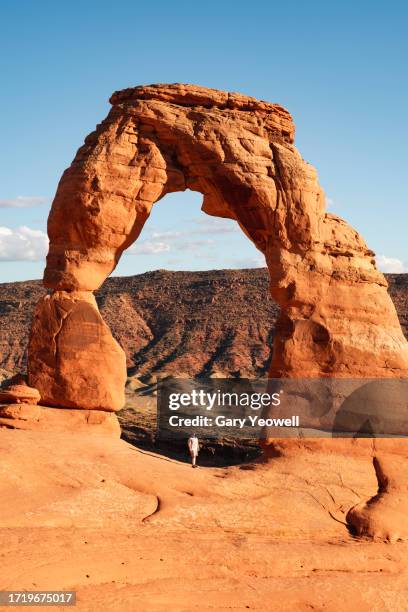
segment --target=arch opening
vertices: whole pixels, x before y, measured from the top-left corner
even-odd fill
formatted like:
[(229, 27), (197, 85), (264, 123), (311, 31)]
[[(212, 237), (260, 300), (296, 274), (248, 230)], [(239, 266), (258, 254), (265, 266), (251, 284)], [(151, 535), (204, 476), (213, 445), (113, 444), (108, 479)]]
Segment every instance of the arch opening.
[[(126, 351), (128, 376), (125, 388), (126, 405), (118, 414), (123, 439), (137, 447), (187, 462), (184, 441), (157, 439), (157, 382), (168, 376), (195, 378), (262, 378), (266, 376), (270, 365), (273, 342), (273, 330), (278, 308), (267, 290), (266, 260), (233, 219), (205, 214), (202, 194), (187, 189), (182, 192), (171, 192), (161, 197), (154, 203), (138, 238), (122, 254), (115, 271), (115, 286), (105, 293), (106, 279), (96, 297), (102, 315), (116, 309), (117, 321), (110, 324), (113, 336)], [(241, 464), (256, 459), (261, 452), (256, 440), (232, 440), (227, 437), (217, 440), (200, 438), (200, 466), (225, 466)], [(118, 276), (142, 272), (153, 272), (137, 280), (138, 303), (133, 303), (133, 298), (122, 296), (126, 291), (126, 278), (119, 284)], [(143, 306), (145, 292), (153, 285), (166, 302), (149, 297), (150, 313)], [(127, 320), (132, 322), (132, 342), (129, 342)], [(265, 290), (261, 295), (255, 293), (261, 287)], [(142, 268), (134, 269), (140, 259)], [(182, 272), (171, 274), (171, 268)], [(254, 321), (255, 308), (259, 318)], [(230, 301), (234, 301), (234, 309), (230, 308)]]
[[(138, 239), (124, 254), (115, 272), (116, 278), (105, 290), (103, 285), (97, 300), (103, 314), (109, 311), (109, 320), (114, 319), (113, 312), (117, 311), (117, 324), (111, 323), (113, 335), (126, 350), (129, 373), (145, 382), (150, 376), (169, 374), (190, 377), (264, 377), (267, 373), (271, 356), (273, 328), (277, 317), (277, 306), (267, 290), (267, 275), (264, 258), (241, 231), (234, 221), (205, 216), (200, 209), (202, 199), (198, 194), (184, 193), (173, 196), (167, 195), (162, 202), (156, 204)], [(132, 321), (132, 343), (126, 337), (124, 319)], [(136, 272), (147, 272), (139, 278), (119, 278)], [(135, 270), (136, 262), (141, 266)]]
[(122, 276), (161, 269), (186, 271), (254, 267), (266, 267), (265, 259), (263, 255), (248, 238), (235, 220), (208, 214), (203, 209), (203, 195), (187, 188), (185, 191), (166, 194), (154, 203), (139, 236), (122, 254), (114, 271), (115, 275)]

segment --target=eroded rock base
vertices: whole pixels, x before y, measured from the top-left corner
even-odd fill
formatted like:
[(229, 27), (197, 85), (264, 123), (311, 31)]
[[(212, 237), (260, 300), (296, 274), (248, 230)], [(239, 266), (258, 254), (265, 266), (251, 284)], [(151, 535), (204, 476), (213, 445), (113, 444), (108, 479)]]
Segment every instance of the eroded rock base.
[(348, 458), (351, 470), (353, 458), (365, 462), (367, 471), (370, 462), (372, 466), (371, 475), (376, 477), (377, 489), (372, 496), (365, 495), (361, 483), (357, 492), (362, 498), (344, 514), (344, 524), (348, 526), (352, 535), (371, 540), (391, 543), (408, 541), (408, 527), (406, 519), (408, 511), (408, 472), (407, 468), (408, 448), (408, 438), (363, 438), (321, 439), (265, 440), (263, 446), (265, 460), (270, 461), (282, 459), (290, 459), (300, 461), (306, 456), (324, 457), (327, 462), (329, 457), (342, 456)]
[(17, 429), (33, 431), (60, 433), (64, 432), (97, 434), (108, 435), (119, 439), (121, 432), (119, 422), (115, 414), (110, 412), (94, 410), (56, 408), (23, 403), (25, 404), (0, 404), (0, 428)]
[(113, 412), (122, 408), (125, 402), (124, 389), (126, 378), (126, 358), (123, 350), (114, 338), (101, 316), (94, 295), (90, 292), (72, 292), (58, 291), (41, 299), (36, 308), (28, 350), (30, 356), (28, 366), (28, 378), (30, 386), (38, 389), (44, 404), (66, 408), (83, 408)]
[(369, 538), (375, 541), (383, 541), (392, 543), (408, 540), (408, 525), (406, 520), (408, 512), (408, 476), (406, 467), (408, 454), (407, 449), (405, 456), (396, 458), (385, 454), (374, 456), (373, 463), (379, 485), (377, 494), (364, 503), (359, 504), (350, 510), (347, 515), (347, 522), (356, 535)]

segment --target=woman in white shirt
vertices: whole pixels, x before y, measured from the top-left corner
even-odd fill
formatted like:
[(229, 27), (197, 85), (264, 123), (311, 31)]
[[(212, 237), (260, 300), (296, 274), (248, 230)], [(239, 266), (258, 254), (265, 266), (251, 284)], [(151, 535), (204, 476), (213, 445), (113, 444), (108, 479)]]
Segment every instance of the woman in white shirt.
[(199, 451), (199, 442), (197, 437), (195, 433), (188, 439), (188, 446), (192, 461), (192, 467), (195, 468), (197, 467), (196, 462)]

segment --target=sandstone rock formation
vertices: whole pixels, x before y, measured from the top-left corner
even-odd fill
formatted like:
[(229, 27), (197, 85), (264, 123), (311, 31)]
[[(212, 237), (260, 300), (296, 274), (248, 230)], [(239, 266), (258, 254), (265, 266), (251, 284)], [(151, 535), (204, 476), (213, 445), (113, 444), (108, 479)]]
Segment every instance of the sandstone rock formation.
[[(203, 211), (211, 215), (234, 219), (265, 256), (269, 271), (271, 294), (282, 309), (277, 323), (270, 374), (274, 377), (408, 377), (408, 343), (404, 337), (383, 275), (375, 268), (374, 254), (358, 233), (339, 217), (325, 212), (325, 197), (313, 168), (303, 160), (294, 146), (294, 125), (288, 112), (280, 106), (237, 94), (178, 84), (143, 86), (117, 92), (111, 97), (112, 109), (105, 120), (87, 138), (60, 182), (48, 221), (50, 244), (43, 284), (55, 292), (40, 302), (33, 326), (28, 355), (29, 384), (38, 388), (43, 399), (51, 405), (112, 411), (121, 407), (122, 399), (118, 394), (125, 381), (125, 358), (101, 320), (92, 294), (114, 269), (123, 251), (137, 239), (154, 203), (168, 193), (190, 188), (203, 194)], [(364, 509), (361, 533), (374, 537), (378, 515)]]
[[(45, 285), (68, 299), (69, 292), (91, 292), (98, 288), (115, 267), (123, 251), (137, 239), (155, 201), (168, 193), (189, 188), (203, 193), (203, 211), (211, 215), (235, 219), (244, 232), (265, 255), (269, 270), (272, 295), (281, 307), (276, 333), (270, 375), (275, 376), (338, 376), (347, 377), (406, 376), (408, 372), (408, 345), (404, 337), (383, 276), (376, 270), (374, 256), (358, 233), (336, 216), (325, 212), (325, 197), (313, 168), (302, 159), (294, 146), (294, 125), (288, 112), (280, 106), (240, 95), (188, 85), (145, 85), (117, 92), (111, 98), (112, 108), (107, 117), (86, 140), (60, 182), (50, 215), (48, 226), (50, 246), (44, 278)], [(89, 380), (91, 363), (86, 355), (88, 343), (95, 345), (95, 337), (88, 332), (89, 319), (79, 316), (76, 325), (65, 329), (64, 345), (77, 347), (59, 361), (47, 332), (42, 341), (39, 327), (34, 325), (29, 354), (29, 382), (43, 392), (53, 377), (56, 381), (46, 401), (64, 406), (78, 405), (80, 393), (62, 372), (75, 361), (75, 375), (80, 382)], [(124, 379), (124, 367), (121, 375), (117, 369), (98, 392), (97, 407), (109, 410), (119, 407), (110, 400)], [(56, 331), (62, 315), (53, 313)], [(85, 338), (80, 347), (76, 345), (78, 336)]]
[(43, 404), (69, 407), (112, 411), (120, 409), (124, 404), (124, 389), (126, 378), (125, 354), (111, 334), (109, 329), (102, 319), (93, 294), (89, 292), (73, 292), (57, 291), (40, 300), (35, 313), (29, 347), (30, 356), (28, 374), (31, 385), (40, 390)]
[(121, 429), (116, 415), (112, 412), (97, 410), (83, 410), (63, 408), (56, 408), (25, 403), (13, 404), (0, 405), (0, 429), (13, 429), (59, 433), (78, 433), (82, 432), (89, 434), (106, 435), (119, 438), (121, 434)]
[(399, 443), (399, 450), (405, 450), (404, 456), (396, 458), (382, 452), (387, 450), (388, 441), (381, 440), (379, 451), (373, 461), (379, 487), (376, 495), (366, 501), (351, 508), (347, 515), (347, 521), (357, 535), (367, 536), (375, 540), (393, 542), (408, 540), (408, 527), (406, 519), (408, 510), (408, 482), (406, 466), (408, 455), (408, 449), (404, 441)]
[(14, 403), (18, 404), (22, 403), (27, 404), (31, 404), (35, 405), (40, 401), (41, 397), (39, 392), (36, 388), (30, 387), (24, 384), (13, 384), (3, 389), (0, 389), (0, 403)]

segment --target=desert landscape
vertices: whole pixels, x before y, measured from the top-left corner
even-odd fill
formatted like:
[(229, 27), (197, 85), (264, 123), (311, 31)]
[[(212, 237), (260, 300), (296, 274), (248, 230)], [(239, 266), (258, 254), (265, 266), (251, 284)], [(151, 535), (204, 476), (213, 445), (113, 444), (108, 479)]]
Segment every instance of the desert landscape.
[[(405, 610), (407, 593), (407, 542), (394, 543), (354, 537), (348, 530), (345, 519), (348, 509), (375, 495), (378, 487), (371, 459), (372, 449), (345, 449), (305, 447), (300, 453), (295, 450), (264, 463), (249, 463), (237, 467), (192, 469), (189, 465), (144, 451), (109, 437), (84, 434), (56, 434), (3, 430), (0, 437), (2, 456), (2, 500), (1, 519), (2, 589), (60, 589), (77, 591), (77, 608), (81, 610), (222, 610), (361, 610)], [(398, 516), (399, 525), (405, 530), (406, 507)], [(387, 454), (395, 467), (398, 463), (398, 454)]]
[[(216, 270), (204, 272), (175, 272), (160, 270), (126, 278), (110, 277), (95, 294), (98, 306), (113, 335), (125, 351), (129, 376), (138, 378), (167, 373), (184, 374), (191, 376), (207, 376), (213, 373), (242, 377), (265, 377), (270, 364), (274, 331), (279, 309), (269, 292), (267, 268), (262, 269)], [(47, 292), (40, 280), (15, 283), (0, 283), (0, 368), (6, 371), (2, 376), (13, 374), (25, 368), (30, 325), (36, 302)], [(408, 337), (408, 274), (385, 274), (390, 294), (395, 305), (404, 335)]]
[[(178, 83), (132, 87), (113, 93), (109, 113), (79, 149), (72, 164), (62, 175), (48, 220), (49, 248), (43, 282), (12, 283), (0, 286), (2, 388), (0, 398), (2, 590), (75, 590), (79, 610), (280, 610), (375, 611), (407, 609), (408, 504), (407, 445), (405, 438), (264, 437), (251, 446), (223, 439), (205, 455), (199, 470), (192, 470), (186, 456), (154, 444), (154, 417), (157, 380), (167, 377), (402, 379), (408, 378), (407, 305), (408, 286), (406, 274), (384, 276), (377, 268), (375, 255), (358, 232), (340, 217), (326, 210), (326, 198), (314, 168), (303, 159), (294, 144), (295, 129), (290, 113), (282, 106), (237, 93)], [(203, 194), (202, 210), (210, 216), (233, 219), (264, 256), (268, 269), (173, 273), (161, 270), (140, 276), (105, 280), (115, 269), (123, 252), (137, 240), (155, 203), (165, 195), (188, 189)]]

